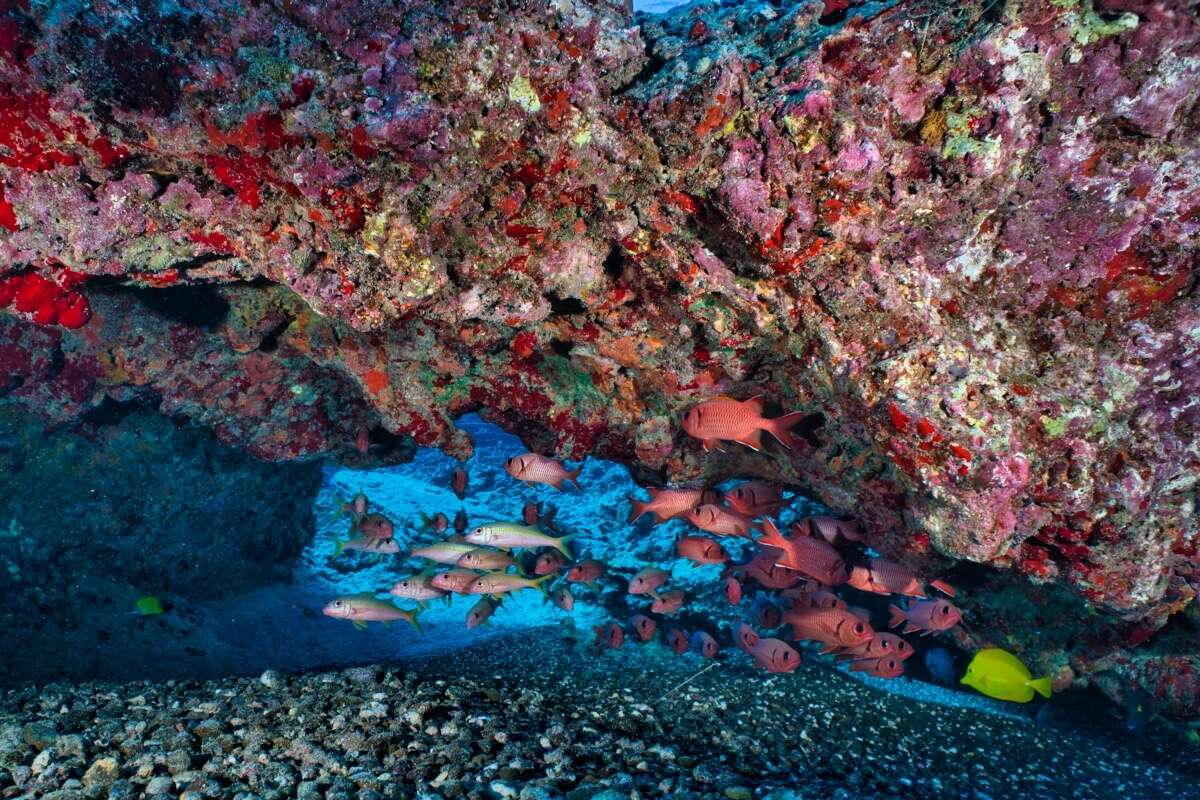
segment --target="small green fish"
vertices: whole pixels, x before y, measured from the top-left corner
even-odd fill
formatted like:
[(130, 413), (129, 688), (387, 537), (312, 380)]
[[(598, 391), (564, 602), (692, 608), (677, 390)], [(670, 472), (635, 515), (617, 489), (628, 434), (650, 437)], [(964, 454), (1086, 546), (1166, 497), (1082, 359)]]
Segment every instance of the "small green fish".
[(135, 612), (141, 616), (152, 616), (164, 614), (164, 609), (159, 599), (155, 596), (144, 596), (136, 601), (135, 606)]

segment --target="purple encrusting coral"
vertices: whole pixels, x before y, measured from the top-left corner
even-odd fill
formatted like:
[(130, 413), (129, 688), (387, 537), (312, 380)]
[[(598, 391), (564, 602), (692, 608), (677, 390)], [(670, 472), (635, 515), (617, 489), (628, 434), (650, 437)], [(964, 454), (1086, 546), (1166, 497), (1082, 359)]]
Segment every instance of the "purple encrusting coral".
[[(1003, 608), (970, 623), (978, 638), (1024, 644), (1036, 666), (1085, 677), (1100, 670), (1143, 684), (1175, 715), (1200, 714), (1195, 654), (1179, 669), (1113, 667), (1192, 602), (1196, 588), (1200, 317), (1195, 291), (1200, 265), (1200, 22), (1183, 0), (826, 3), (696, 4), (662, 17), (631, 18), (621, 2), (568, 0), (497, 7), (482, 1), (260, 5), (226, 1), (38, 7), (0, 1), (0, 271), (11, 275), (79, 273), (92, 318), (75, 333), (44, 324), (29, 301), (0, 317), (0, 393), (58, 420), (73, 419), (107, 398), (144, 400), (197, 419), (266, 460), (329, 456), (365, 464), (389, 459), (398, 436), (464, 456), (472, 445), (451, 420), (478, 408), (541, 451), (621, 459), (645, 479), (687, 481), (738, 474), (778, 476), (861, 518), (875, 549), (930, 574), (967, 559), (1075, 588), (1108, 621), (1085, 642), (1050, 646), (1035, 630), (1006, 627)], [(720, 393), (765, 396), (814, 416), (806, 448), (702, 458), (698, 445), (673, 436), (683, 409)]]

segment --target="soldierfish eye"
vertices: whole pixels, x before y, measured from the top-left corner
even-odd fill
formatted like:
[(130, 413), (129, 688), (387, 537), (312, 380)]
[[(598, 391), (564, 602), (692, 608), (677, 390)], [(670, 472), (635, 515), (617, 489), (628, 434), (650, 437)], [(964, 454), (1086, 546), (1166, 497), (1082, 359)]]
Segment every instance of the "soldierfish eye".
[(942, 606), (941, 609), (941, 613), (944, 615), (948, 615), (950, 614), (950, 610), (949, 606)]
[(854, 625), (854, 632), (858, 634), (862, 634), (865, 630), (863, 625), (861, 622)]

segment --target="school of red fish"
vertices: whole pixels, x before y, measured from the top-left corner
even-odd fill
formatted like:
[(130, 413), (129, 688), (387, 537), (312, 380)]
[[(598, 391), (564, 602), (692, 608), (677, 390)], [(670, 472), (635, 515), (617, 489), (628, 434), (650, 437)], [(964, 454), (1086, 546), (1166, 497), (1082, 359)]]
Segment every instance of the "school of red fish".
[[(649, 564), (628, 578), (625, 589), (631, 607), (640, 609), (624, 620), (594, 627), (596, 646), (619, 649), (627, 640), (648, 643), (663, 629), (664, 644), (678, 655), (691, 651), (709, 659), (718, 657), (722, 637), (767, 672), (790, 673), (802, 663), (798, 643), (810, 643), (819, 654), (850, 663), (849, 669), (882, 678), (899, 678), (915, 648), (898, 634), (877, 629), (870, 610), (847, 603), (855, 592), (901, 598), (889, 607), (887, 626), (907, 634), (928, 635), (948, 631), (960, 622), (961, 613), (951, 602), (930, 589), (952, 598), (955, 590), (942, 580), (927, 581), (900, 564), (867, 554), (862, 531), (854, 521), (820, 516), (800, 519), (784, 534), (777, 519), (788, 503), (778, 485), (755, 479), (723, 492), (711, 487), (649, 489), (649, 500), (630, 499), (630, 525), (650, 514), (654, 525), (681, 518), (697, 530), (678, 537), (674, 555), (697, 565), (724, 565), (719, 578), (725, 600), (737, 607), (754, 592), (747, 617), (724, 634), (719, 624), (702, 616), (690, 631), (672, 622), (687, 611), (689, 596), (683, 589), (669, 588), (671, 569)], [(457, 594), (481, 596), (466, 615), (468, 629), (486, 623), (509, 593), (533, 588), (562, 611), (572, 612), (580, 586), (595, 591), (609, 570), (603, 562), (573, 556), (569, 536), (556, 525), (554, 510), (526, 502), (521, 520), (470, 526), (465, 511), (459, 511), (452, 525), (444, 513), (422, 519), (421, 528), (437, 540), (409, 549), (405, 556), (425, 561), (425, 569), (398, 579), (389, 590), (390, 596), (415, 602), (418, 608), (406, 611), (371, 594), (336, 598), (323, 609), (326, 615), (350, 620), (357, 626), (403, 619), (417, 626), (417, 615), (429, 601)], [(761, 398), (742, 401), (721, 397), (698, 404), (684, 415), (682, 429), (710, 452), (730, 442), (761, 450), (765, 430), (784, 448), (796, 446), (791, 429), (804, 418), (798, 413), (766, 419)], [(361, 494), (342, 505), (341, 512), (352, 516), (351, 539), (337, 542), (335, 556), (346, 550), (383, 554), (401, 554), (393, 522), (370, 510), (369, 499)], [(568, 482), (579, 488), (579, 471), (542, 455), (528, 453), (510, 458), (503, 467), (511, 477), (529, 484), (544, 484), (562, 491)], [(454, 470), (449, 483), (458, 499), (467, 497), (469, 476), (461, 466)], [(743, 541), (747, 559), (735, 563), (722, 541)]]

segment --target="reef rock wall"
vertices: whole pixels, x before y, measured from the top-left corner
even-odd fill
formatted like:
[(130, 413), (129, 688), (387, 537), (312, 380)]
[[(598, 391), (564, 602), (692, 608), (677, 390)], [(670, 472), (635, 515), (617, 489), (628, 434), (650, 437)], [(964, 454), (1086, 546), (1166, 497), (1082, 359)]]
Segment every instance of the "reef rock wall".
[[(51, 417), (75, 416), (111, 397), (142, 396), (202, 421), (265, 459), (331, 455), (364, 463), (401, 459), (412, 440), (466, 456), (471, 446), (452, 419), (478, 408), (538, 449), (576, 458), (594, 452), (629, 463), (644, 480), (698, 480), (737, 473), (777, 476), (863, 518), (877, 550), (929, 572), (966, 559), (1071, 587), (1110, 621), (1101, 651), (1143, 641), (1195, 595), (1200, 355), (1200, 110), (1200, 29), (1194, 4), (1180, 0), (793, 2), (695, 5), (662, 17), (634, 17), (616, 0), (276, 3), (208, 2), (81, 4), (0, 2), (0, 306), (0, 392)], [(811, 415), (802, 450), (709, 454), (677, 432), (685, 408), (717, 394), (765, 397)], [(188, 316), (201, 299), (217, 312)]]

